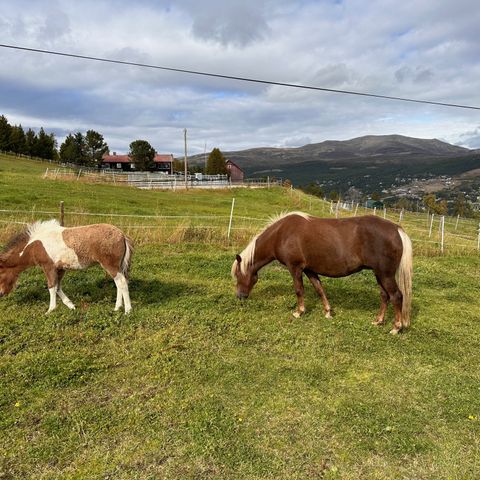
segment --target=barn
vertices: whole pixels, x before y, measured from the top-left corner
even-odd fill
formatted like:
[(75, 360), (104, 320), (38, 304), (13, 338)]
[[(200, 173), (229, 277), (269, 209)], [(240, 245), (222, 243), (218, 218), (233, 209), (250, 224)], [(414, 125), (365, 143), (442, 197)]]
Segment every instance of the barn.
[(229, 177), (232, 183), (239, 182), (243, 182), (244, 178), (244, 171), (236, 164), (232, 161), (231, 160), (227, 160), (225, 164), (226, 166)]

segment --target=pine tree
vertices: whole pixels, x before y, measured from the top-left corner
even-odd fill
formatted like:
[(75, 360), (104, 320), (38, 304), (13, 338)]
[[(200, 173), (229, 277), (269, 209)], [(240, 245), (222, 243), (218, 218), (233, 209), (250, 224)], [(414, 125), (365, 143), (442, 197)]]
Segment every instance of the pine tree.
[(21, 125), (11, 127), (10, 138), (10, 150), (17, 154), (26, 154), (26, 144), (25, 133)]
[(102, 162), (102, 158), (104, 154), (108, 153), (109, 149), (107, 144), (104, 139), (103, 135), (93, 130), (87, 130), (85, 137), (85, 144), (87, 161), (89, 165), (96, 166), (100, 166)]
[(209, 155), (207, 162), (207, 166), (205, 172), (208, 175), (227, 174), (226, 161), (224, 156), (218, 148), (214, 148)]
[(60, 158), (62, 162), (71, 163), (79, 165), (85, 165), (87, 162), (87, 158), (85, 152), (86, 149), (85, 144), (85, 140), (81, 132), (77, 132), (75, 135), (69, 134), (65, 139), (60, 148)]
[(56, 142), (55, 138), (54, 133), (48, 134), (44, 131), (43, 127), (41, 127), (37, 137), (35, 152), (34, 155), (44, 159), (50, 160), (54, 160), (56, 157)]
[(11, 151), (10, 137), (11, 139), (11, 130), (12, 128), (8, 122), (7, 118), (3, 114), (0, 117), (0, 151)]
[(35, 156), (37, 138), (35, 132), (30, 128), (26, 131), (25, 138), (25, 154), (31, 156)]

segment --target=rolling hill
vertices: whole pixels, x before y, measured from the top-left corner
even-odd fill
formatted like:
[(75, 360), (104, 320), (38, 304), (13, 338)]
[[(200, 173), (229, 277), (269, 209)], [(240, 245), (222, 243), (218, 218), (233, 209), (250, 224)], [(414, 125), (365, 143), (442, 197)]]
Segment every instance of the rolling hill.
[[(249, 177), (273, 176), (291, 179), (294, 184), (300, 185), (316, 181), (332, 188), (345, 189), (352, 185), (369, 190), (376, 190), (391, 186), (400, 177), (410, 180), (417, 178), (445, 175), (460, 175), (480, 167), (480, 152), (451, 144), (435, 139), (422, 139), (396, 135), (373, 136), (369, 135), (345, 141), (327, 141), (295, 148), (256, 148), (240, 151), (224, 152), (225, 156), (239, 165)], [(198, 163), (203, 160), (203, 156), (192, 156), (190, 161)]]

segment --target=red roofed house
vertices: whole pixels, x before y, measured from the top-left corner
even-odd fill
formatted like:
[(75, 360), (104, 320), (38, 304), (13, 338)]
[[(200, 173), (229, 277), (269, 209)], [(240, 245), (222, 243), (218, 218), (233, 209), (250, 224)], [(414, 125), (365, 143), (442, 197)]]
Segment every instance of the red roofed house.
[[(114, 151), (112, 156), (105, 154), (102, 159), (102, 165), (107, 168), (126, 171), (135, 171), (135, 165), (129, 155), (118, 155)], [(156, 154), (154, 158), (155, 166), (154, 171), (170, 174), (173, 172), (173, 163), (174, 159), (172, 154)]]
[(240, 167), (230, 160), (227, 160), (225, 164), (228, 172), (229, 177), (232, 183), (233, 182), (243, 182), (244, 178), (244, 172)]

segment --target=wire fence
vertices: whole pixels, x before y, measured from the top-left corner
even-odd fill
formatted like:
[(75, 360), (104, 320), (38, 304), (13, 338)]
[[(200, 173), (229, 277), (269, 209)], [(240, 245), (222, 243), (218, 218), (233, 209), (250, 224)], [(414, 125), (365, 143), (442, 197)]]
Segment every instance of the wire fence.
[(414, 250), (416, 254), (430, 255), (445, 254), (459, 255), (480, 253), (480, 224), (478, 220), (473, 218), (451, 217), (432, 214), (428, 212), (412, 212), (402, 209), (386, 208), (380, 209), (368, 208), (357, 203), (330, 202), (328, 209), (329, 214), (338, 218), (359, 215), (376, 215), (394, 222), (402, 226), (409, 235), (414, 245)]
[[(67, 226), (76, 226), (95, 223), (110, 223), (119, 227), (138, 244), (157, 243), (203, 242), (222, 245), (231, 244), (242, 246), (261, 230), (269, 220), (270, 215), (260, 216), (236, 215), (233, 202), (230, 210), (216, 214), (192, 214), (172, 215), (130, 214), (114, 212), (71, 211), (60, 206), (58, 210), (18, 209), (0, 209), (0, 242), (4, 242), (24, 225), (40, 220), (57, 218)], [(412, 239), (415, 254), (426, 255), (457, 255), (480, 254), (480, 225), (477, 220), (458, 217), (448, 217), (429, 214), (425, 212), (410, 212), (394, 209), (372, 209), (356, 204), (326, 202), (293, 189), (290, 191), (292, 210), (302, 210), (313, 215), (339, 218), (373, 214), (392, 221), (402, 226)], [(279, 213), (272, 210), (271, 215)]]

